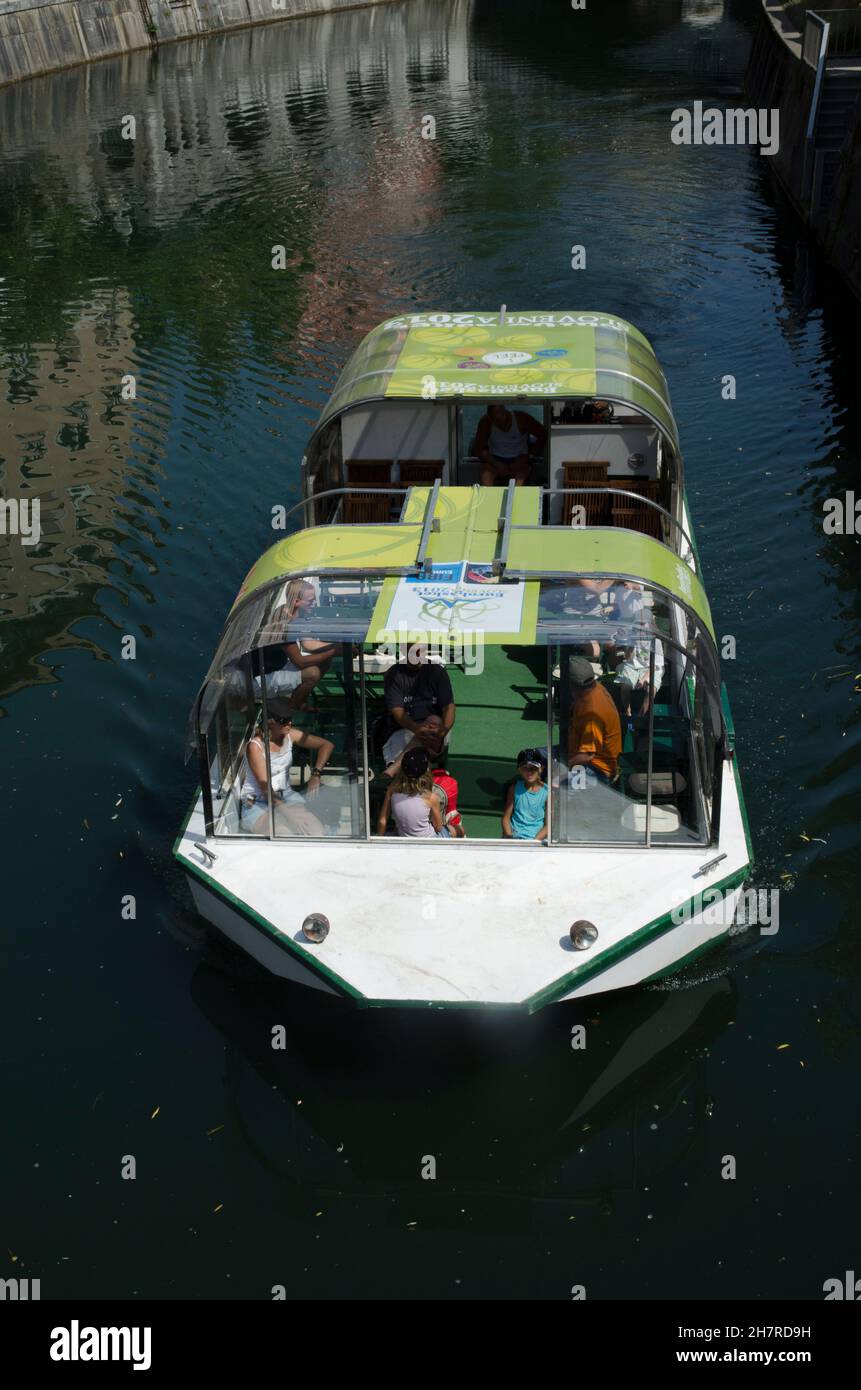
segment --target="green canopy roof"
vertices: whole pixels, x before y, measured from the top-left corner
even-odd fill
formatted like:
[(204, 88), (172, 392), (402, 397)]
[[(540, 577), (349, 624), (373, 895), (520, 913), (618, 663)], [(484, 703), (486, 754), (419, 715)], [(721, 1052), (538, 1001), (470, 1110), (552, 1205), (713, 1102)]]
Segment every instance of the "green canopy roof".
[(321, 416), (318, 428), (349, 406), (380, 399), (529, 398), (536, 400), (590, 396), (623, 402), (650, 416), (677, 448), (678, 438), (666, 381), (649, 341), (633, 325), (611, 315), (589, 312), (499, 311), (491, 312), (412, 314), (390, 319), (369, 333), (350, 357)]
[[(709, 604), (700, 579), (667, 545), (634, 531), (611, 528), (547, 527), (540, 525), (540, 488), (516, 488), (509, 523), (506, 574), (520, 577), (526, 586), (527, 608), (532, 612), (541, 578), (608, 576), (641, 580), (679, 601), (714, 636)], [(413, 488), (401, 522), (353, 526), (335, 524), (303, 530), (282, 539), (262, 555), (247, 576), (234, 605), (234, 613), (252, 596), (290, 577), (320, 574), (406, 576), (415, 570), (431, 489)], [(429, 536), (426, 559), (439, 574), (463, 563), (490, 566), (499, 552), (508, 490), (476, 487), (439, 488), (433, 516), (438, 526)], [(387, 580), (383, 597), (389, 604), (396, 586)], [(496, 640), (517, 640), (504, 632)]]

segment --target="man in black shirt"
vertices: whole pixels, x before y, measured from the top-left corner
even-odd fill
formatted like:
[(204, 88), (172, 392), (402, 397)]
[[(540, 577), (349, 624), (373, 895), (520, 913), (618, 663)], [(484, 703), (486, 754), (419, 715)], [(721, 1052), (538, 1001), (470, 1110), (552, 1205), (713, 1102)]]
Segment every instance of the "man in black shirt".
[(429, 715), (438, 715), (442, 721), (438, 753), (455, 722), (456, 712), (450, 680), (444, 667), (428, 663), (426, 646), (413, 643), (408, 649), (405, 660), (390, 668), (384, 677), (384, 696), (388, 717), (387, 740), (384, 746), (383, 753), (387, 766), (393, 762), (413, 738)]

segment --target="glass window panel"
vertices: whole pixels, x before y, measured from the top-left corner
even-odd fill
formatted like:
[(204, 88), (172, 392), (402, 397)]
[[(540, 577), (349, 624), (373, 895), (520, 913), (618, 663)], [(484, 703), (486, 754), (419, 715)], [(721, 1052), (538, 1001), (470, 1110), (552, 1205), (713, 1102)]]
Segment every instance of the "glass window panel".
[[(363, 752), (361, 691), (358, 653), (350, 643), (341, 643), (332, 659), (324, 663), (313, 689), (313, 703), (294, 712), (293, 728), (302, 731), (304, 739), (293, 744), (291, 765), (286, 776), (275, 782), (280, 794), (275, 803), (275, 838), (292, 838), (300, 834), (319, 838), (364, 839), (366, 835), (366, 771)], [(325, 770), (321, 778), (312, 775), (313, 770), (325, 758)]]
[[(633, 764), (634, 733), (624, 721), (612, 675), (606, 670), (590, 689), (578, 695), (571, 662), (592, 661), (595, 673), (605, 665), (598, 641), (561, 645), (554, 654), (552, 705), (554, 754), (552, 776), (552, 835), (553, 843), (645, 845), (645, 796), (634, 796), (628, 785), (628, 773)], [(594, 764), (579, 763), (578, 758), (589, 751), (594, 757)]]
[(222, 686), (207, 688), (210, 699), (204, 731), (213, 819), (213, 833), (217, 836), (231, 836), (257, 833), (258, 810), (253, 812), (242, 802), (242, 786), (247, 741), (256, 721), (256, 712), (244, 697)]
[[(536, 633), (538, 647), (549, 647), (553, 684), (551, 710), (553, 840), (557, 842), (646, 844), (645, 808), (651, 786), (653, 844), (709, 843), (716, 803), (713, 775), (724, 737), (714, 643), (679, 604), (643, 584), (611, 577), (541, 581)], [(217, 833), (246, 833), (241, 806), (229, 812), (230, 796), (240, 799), (235, 781), (251, 725), (260, 719), (263, 698), (288, 700), (295, 711), (296, 727), (333, 744), (329, 773), (311, 789), (309, 755), (299, 746), (286, 779), (306, 814), (279, 812), (277, 834), (308, 833), (362, 838), (367, 834), (361, 696), (357, 658), (382, 586), (383, 578), (340, 574), (283, 580), (248, 602), (226, 630), (192, 722), (207, 732)], [(621, 746), (612, 778), (596, 780), (582, 768), (571, 779), (572, 697), (569, 662), (576, 656), (589, 658), (618, 718)], [(366, 714), (373, 703), (380, 659), (369, 650), (366, 659)], [(654, 688), (648, 688), (649, 652), (654, 649)]]

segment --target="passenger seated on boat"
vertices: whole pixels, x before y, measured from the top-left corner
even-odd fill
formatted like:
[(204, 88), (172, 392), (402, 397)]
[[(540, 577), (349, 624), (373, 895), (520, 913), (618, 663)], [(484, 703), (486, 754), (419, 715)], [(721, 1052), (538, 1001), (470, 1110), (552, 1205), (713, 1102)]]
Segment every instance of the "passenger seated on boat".
[[(602, 620), (610, 614), (610, 606), (604, 601), (612, 584), (606, 579), (591, 579), (583, 578), (574, 581), (568, 595), (565, 609), (567, 613)], [(577, 645), (574, 649), (577, 654), (584, 656), (593, 661), (601, 661), (601, 646), (597, 640), (591, 640)]]
[(582, 403), (580, 410), (580, 420), (585, 423), (595, 424), (600, 423), (611, 423), (614, 418), (614, 408), (611, 402), (605, 400), (593, 399)]
[(509, 838), (544, 841), (547, 837), (547, 812), (548, 790), (546, 783), (546, 768), (541, 750), (534, 748), (528, 748), (520, 751), (517, 758), (517, 778), (509, 785), (502, 821), (503, 838)]
[(649, 684), (651, 643), (648, 634), (653, 625), (649, 610), (644, 610), (641, 620), (644, 628), (643, 638), (639, 643), (621, 648), (621, 661), (617, 670), (620, 698), (623, 709), (628, 718), (647, 714), (652, 700), (662, 683), (664, 667), (663, 645), (658, 638), (654, 641), (654, 688)]
[(291, 787), (289, 777), (294, 745), (316, 751), (315, 765), (310, 774), (307, 796), (311, 800), (319, 793), (322, 771), (334, 751), (334, 744), (328, 740), (293, 727), (293, 712), (287, 702), (273, 698), (270, 702), (266, 740), (261, 729), (249, 740), (246, 757), (247, 768), (240, 792), (243, 816), (249, 818), (251, 832), (268, 835), (269, 825), (267, 787), (266, 744), (268, 740), (276, 834), (304, 836), (323, 836), (324, 830), (320, 820), (307, 809), (305, 797)]
[(474, 450), (481, 464), (480, 481), (483, 486), (507, 483), (513, 478), (518, 486), (528, 481), (532, 466), (531, 440), (535, 440), (541, 449), (545, 445), (546, 433), (543, 425), (527, 412), (509, 408), (503, 403), (492, 403), (478, 425), (474, 445)]
[[(425, 748), (413, 748), (404, 754), (400, 770), (386, 793), (377, 824), (378, 834), (385, 835), (390, 814), (394, 817), (397, 833), (401, 836), (417, 838), (451, 838), (453, 831), (444, 825), (439, 795), (435, 790), (431, 770), (431, 761)], [(460, 836), (463, 832), (455, 828), (453, 833)]]
[(456, 837), (467, 837), (458, 807), (459, 786), (456, 778), (444, 767), (433, 767), (433, 756), (431, 760), (434, 789), (439, 798), (444, 823)]
[(402, 751), (391, 763), (386, 766), (384, 776), (394, 778), (400, 769), (404, 753), (413, 747), (424, 747), (432, 761), (441, 755), (445, 740), (445, 733), (442, 717), (433, 713), (424, 719)]
[[(313, 689), (326, 673), (337, 650), (337, 644), (323, 642), (309, 637), (265, 646), (260, 649), (267, 694), (289, 695), (289, 705), (293, 710), (304, 708)], [(313, 585), (305, 581), (295, 581), (288, 585), (285, 601), (273, 614), (273, 626), (286, 631), (292, 622), (306, 618), (316, 606), (316, 593)], [(255, 693), (259, 696), (261, 682), (258, 674), (254, 679)]]
[(597, 681), (590, 662), (585, 657), (574, 657), (569, 662), (572, 702), (569, 724), (568, 747), (569, 787), (579, 789), (600, 783), (611, 784), (618, 778), (618, 760), (622, 750), (621, 723), (615, 703), (604, 685)]
[(455, 722), (456, 712), (451, 684), (444, 667), (428, 663), (428, 647), (420, 642), (408, 645), (405, 657), (385, 673), (383, 692), (387, 715), (383, 755), (387, 768), (405, 751), (430, 714), (439, 716), (442, 722), (443, 743), (447, 738)]
[(648, 612), (642, 585), (633, 581), (616, 581), (612, 586), (614, 596), (612, 617), (620, 621), (628, 623), (635, 623), (641, 621), (643, 613)]

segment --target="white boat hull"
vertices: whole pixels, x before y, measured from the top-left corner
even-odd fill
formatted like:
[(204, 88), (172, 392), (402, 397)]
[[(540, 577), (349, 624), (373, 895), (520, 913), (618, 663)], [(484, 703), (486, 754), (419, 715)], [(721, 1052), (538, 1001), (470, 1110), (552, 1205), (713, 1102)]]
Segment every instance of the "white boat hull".
[[(708, 920), (706, 912), (694, 915), (682, 926), (676, 927), (654, 943), (642, 948), (594, 978), (576, 986), (553, 1002), (565, 1002), (578, 998), (635, 986), (646, 981), (667, 976), (716, 944), (727, 934), (729, 927), (724, 920), (717, 923)], [(264, 934), (240, 912), (189, 875), (190, 887), (195, 906), (200, 915), (241, 950), (250, 956), (274, 976), (330, 994), (341, 995), (339, 991)], [(741, 892), (741, 887), (724, 897), (724, 911), (731, 920)], [(437, 1007), (446, 1007), (441, 1000)]]
[[(276, 976), (373, 1007), (512, 1007), (531, 1012), (547, 1004), (629, 987), (672, 972), (729, 933), (750, 860), (734, 768), (725, 763), (721, 844), (712, 847), (596, 848), (471, 841), (335, 840), (206, 840), (201, 804), (195, 806), (175, 852), (187, 873), (197, 910), (219, 931)], [(598, 928), (598, 940), (585, 952), (572, 949), (569, 934), (572, 921), (586, 919)], [(325, 913), (332, 928), (322, 944), (307, 942), (300, 927), (311, 912)]]

